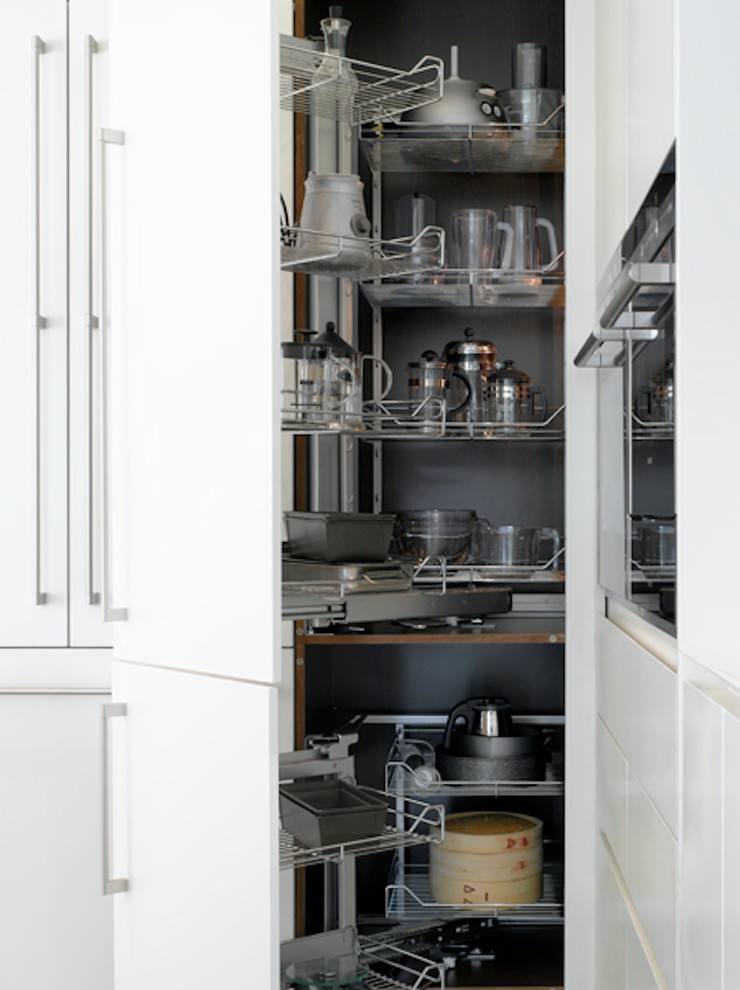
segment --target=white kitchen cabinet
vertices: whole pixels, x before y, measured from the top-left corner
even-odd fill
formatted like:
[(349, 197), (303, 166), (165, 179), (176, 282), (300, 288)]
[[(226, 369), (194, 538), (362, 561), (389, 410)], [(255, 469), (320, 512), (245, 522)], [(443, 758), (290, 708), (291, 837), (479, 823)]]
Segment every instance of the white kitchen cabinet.
[(609, 260), (626, 226), (627, 180), (627, 66), (625, 54), (627, 34), (627, 13), (626, 0), (594, 5), (595, 11), (594, 42), (596, 51), (594, 80), (596, 107), (594, 125), (596, 129), (596, 197), (594, 207), (595, 246), (595, 275), (597, 279)]
[[(737, 441), (718, 424), (735, 423), (734, 391), (723, 374), (718, 385), (705, 356), (715, 354), (723, 369), (735, 369), (740, 361), (740, 339), (733, 314), (737, 305), (734, 273), (737, 254), (736, 231), (740, 222), (736, 161), (740, 148), (740, 133), (727, 123), (723, 100), (705, 100), (700, 79), (717, 94), (735, 85), (738, 67), (732, 40), (740, 28), (740, 7), (714, 1), (700, 7), (688, 0), (677, 0), (679, 23), (677, 58), (677, 83), (680, 99), (677, 157), (680, 234), (677, 243), (677, 310), (684, 332), (677, 341), (676, 384), (680, 430), (677, 434), (677, 514), (681, 525), (677, 549), (677, 568), (682, 577), (677, 590), (677, 607), (681, 620), (679, 639), (681, 650), (707, 667), (726, 672), (740, 684), (740, 657), (732, 622), (736, 608), (734, 590), (735, 571), (740, 554), (740, 531), (730, 521), (737, 508)], [(711, 581), (702, 572), (701, 561), (711, 558)], [(709, 407), (700, 397), (712, 394)]]
[(50, 693), (0, 691), (0, 890), (0, 926), (3, 950), (0, 954), (0, 985), (17, 990), (105, 990), (113, 986), (112, 905), (102, 897), (102, 847), (100, 725), (101, 705), (110, 697), (104, 692), (78, 691)]
[(626, 215), (624, 224), (635, 215), (662, 164), (676, 134), (674, 102), (674, 34), (675, 0), (651, 0), (650, 4), (638, 0), (627, 0), (626, 91), (626, 136), (628, 151)]
[(271, 4), (256, 8), (229, 0), (181, 6), (174, 17), (166, 0), (115, 0), (111, 3), (110, 108), (107, 127), (123, 132), (125, 143), (109, 145), (111, 285), (108, 317), (111, 347), (112, 602), (129, 614), (115, 629), (116, 655), (130, 660), (272, 682), (279, 680), (279, 497), (279, 444), (278, 223), (277, 32)]
[[(97, 500), (88, 483), (86, 357), (78, 283), (82, 282), (88, 259), (80, 235), (83, 219), (82, 186), (87, 184), (81, 144), (85, 102), (84, 33), (94, 31), (105, 44), (105, 4), (99, 0), (36, 0), (32, 2), (8, 1), (0, 10), (1, 82), (7, 98), (0, 112), (6, 143), (0, 199), (4, 221), (0, 244), (0, 316), (3, 326), (0, 380), (3, 428), (0, 432), (0, 453), (7, 469), (0, 499), (0, 537), (4, 549), (0, 569), (0, 647), (108, 646), (111, 632), (101, 623), (100, 608), (87, 600), (82, 564), (88, 548), (81, 529)], [(100, 62), (96, 67), (96, 113), (100, 112), (104, 95)]]
[(278, 987), (278, 939), (277, 688), (114, 661), (113, 700), (126, 705), (126, 716), (111, 719), (112, 811), (111, 859), (114, 876), (128, 878), (128, 891), (114, 894), (116, 990), (158, 990), (167, 985), (181, 990), (271, 988)]

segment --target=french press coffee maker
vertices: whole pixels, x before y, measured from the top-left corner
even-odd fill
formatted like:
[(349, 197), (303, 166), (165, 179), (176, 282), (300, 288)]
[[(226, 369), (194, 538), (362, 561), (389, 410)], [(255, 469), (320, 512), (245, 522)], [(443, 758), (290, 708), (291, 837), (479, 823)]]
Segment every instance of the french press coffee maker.
[(294, 371), (293, 406), (298, 422), (331, 429), (363, 430), (363, 373), (366, 363), (374, 364), (381, 368), (385, 377), (385, 387), (371, 401), (382, 401), (391, 389), (393, 380), (391, 369), (383, 360), (372, 355), (363, 355), (336, 333), (334, 324), (330, 322), (322, 334), (309, 331), (298, 331), (295, 341), (282, 344), (283, 357), (296, 361)]

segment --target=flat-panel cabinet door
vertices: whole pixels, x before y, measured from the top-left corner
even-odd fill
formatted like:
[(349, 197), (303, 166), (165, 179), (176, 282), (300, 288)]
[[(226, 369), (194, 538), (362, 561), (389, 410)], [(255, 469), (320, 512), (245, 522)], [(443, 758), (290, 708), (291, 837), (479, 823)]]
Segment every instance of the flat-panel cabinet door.
[(109, 311), (105, 314), (111, 352), (111, 575), (113, 608), (126, 608), (128, 619), (115, 623), (115, 656), (139, 662), (224, 674), (264, 682), (279, 681), (279, 330), (276, 317), (278, 282), (277, 26), (273, 24), (275, 4), (251, 5), (238, 0), (179, 5), (175, 17), (170, 0), (111, 0), (110, 96), (108, 162), (110, 265)]
[(3, 141), (0, 197), (0, 462), (3, 478), (0, 493), (0, 646), (63, 646), (67, 644), (67, 526), (66, 467), (67, 458), (66, 167), (66, 5), (58, 0), (5, 0), (0, 6), (0, 125)]
[(116, 955), (115, 990), (203, 990), (211, 987), (220, 990), (269, 990), (278, 986), (278, 937), (277, 689), (220, 678), (113, 661), (113, 700), (126, 705), (126, 715), (110, 720), (110, 762), (115, 769), (110, 791), (112, 830), (110, 841), (111, 870), (115, 879), (128, 879), (128, 890), (113, 895)]
[(98, 0), (74, 0), (69, 9), (69, 51), (70, 265), (70, 365), (69, 370), (70, 406), (70, 646), (103, 646), (112, 644), (111, 626), (103, 622), (101, 601), (100, 370), (100, 337), (99, 316), (100, 294), (100, 217), (99, 132), (106, 121), (108, 50), (107, 4)]
[(0, 986), (14, 990), (113, 990), (113, 907), (102, 893), (102, 842), (100, 734), (101, 706), (110, 697), (103, 693), (23, 694), (0, 690), (0, 926), (2, 949), (0, 953)]

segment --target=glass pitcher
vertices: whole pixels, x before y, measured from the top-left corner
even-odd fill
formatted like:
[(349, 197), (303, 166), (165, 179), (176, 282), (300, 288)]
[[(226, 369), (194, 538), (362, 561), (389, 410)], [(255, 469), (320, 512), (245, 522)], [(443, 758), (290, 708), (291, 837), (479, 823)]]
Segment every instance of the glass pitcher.
[(552, 222), (546, 218), (537, 216), (537, 210), (535, 206), (517, 204), (504, 207), (504, 219), (513, 231), (510, 269), (514, 272), (540, 272), (543, 266), (542, 252), (538, 230), (543, 230), (546, 235), (550, 257), (547, 264), (553, 264), (558, 254), (557, 240)]
[(373, 355), (363, 355), (336, 332), (334, 323), (328, 322), (325, 331), (316, 337), (314, 343), (329, 349), (331, 359), (325, 363), (325, 393), (327, 405), (334, 415), (329, 412), (330, 426), (341, 429), (362, 430), (364, 426), (362, 417), (364, 398), (364, 369), (368, 365), (380, 368), (386, 382), (378, 395), (374, 395), (366, 401), (377, 403), (386, 398), (392, 387), (393, 381), (392, 371), (386, 362)]

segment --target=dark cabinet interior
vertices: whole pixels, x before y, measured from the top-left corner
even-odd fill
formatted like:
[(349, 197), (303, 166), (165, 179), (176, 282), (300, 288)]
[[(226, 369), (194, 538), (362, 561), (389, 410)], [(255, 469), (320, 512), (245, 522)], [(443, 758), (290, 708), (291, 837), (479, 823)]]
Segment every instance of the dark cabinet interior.
[[(531, 814), (544, 822), (545, 858), (556, 888), (547, 892), (555, 906), (520, 922), (516, 912), (499, 911), (496, 950), (474, 962), (463, 960), (447, 976), (447, 986), (562, 984), (564, 782), (563, 777), (564, 703), (563, 580), (555, 584), (515, 586), (514, 613), (521, 618), (518, 635), (507, 635), (493, 615), (461, 629), (453, 616), (419, 632), (396, 623), (352, 629), (317, 626), (300, 636), (296, 723), (301, 733), (325, 733), (355, 712), (365, 716), (354, 751), (358, 781), (382, 789), (387, 783), (386, 766), (404, 716), (410, 716), (415, 735), (437, 746), (447, 713), (464, 698), (496, 696), (507, 697), (516, 717), (541, 727), (547, 751), (547, 780), (553, 787), (539, 795), (482, 793), (443, 797), (447, 813), (479, 808)], [(470, 508), (493, 524), (555, 528), (564, 535), (564, 438), (441, 440), (359, 440), (358, 509), (365, 511), (437, 508)], [(526, 40), (547, 45), (547, 85), (560, 90), (564, 84), (564, 16), (562, 3), (471, 0), (455, 5), (439, 0), (397, 3), (351, 1), (343, 4), (343, 16), (353, 22), (346, 51), (351, 58), (408, 68), (426, 54), (442, 56), (448, 73), (450, 45), (459, 45), (460, 75), (502, 89), (511, 86), (512, 46)], [(499, 305), (382, 307), (380, 315), (359, 287), (356, 291), (357, 342), (364, 353), (376, 353), (378, 339), (395, 378), (390, 398), (406, 399), (406, 366), (428, 349), (440, 353), (450, 341), (462, 340), (467, 327), (496, 346), (498, 362), (511, 359), (546, 393), (550, 412), (563, 405), (563, 296), (542, 306)], [(501, 216), (506, 204), (533, 204), (554, 226), (560, 250), (563, 245), (563, 172), (407, 170), (382, 172), (382, 195), (372, 200), (373, 174), (359, 149), (355, 167), (364, 182), (367, 214), (380, 220), (382, 237), (395, 237), (394, 208), (397, 199), (418, 191), (436, 200), (436, 223), (448, 230), (453, 210), (472, 207), (492, 208)], [(388, 910), (395, 854), (385, 853), (356, 860), (356, 912), (361, 930), (384, 930), (393, 925), (412, 925), (439, 916), (432, 905), (425, 913)], [(306, 934), (321, 931), (326, 925), (326, 887), (332, 883), (329, 870), (307, 869), (300, 921)], [(328, 15), (325, 3), (305, 3), (306, 34), (320, 37), (319, 21)], [(425, 869), (428, 851), (423, 845), (405, 852), (408, 870)], [(529, 616), (545, 621), (545, 627), (528, 627)], [(376, 461), (383, 463), (379, 491)]]

